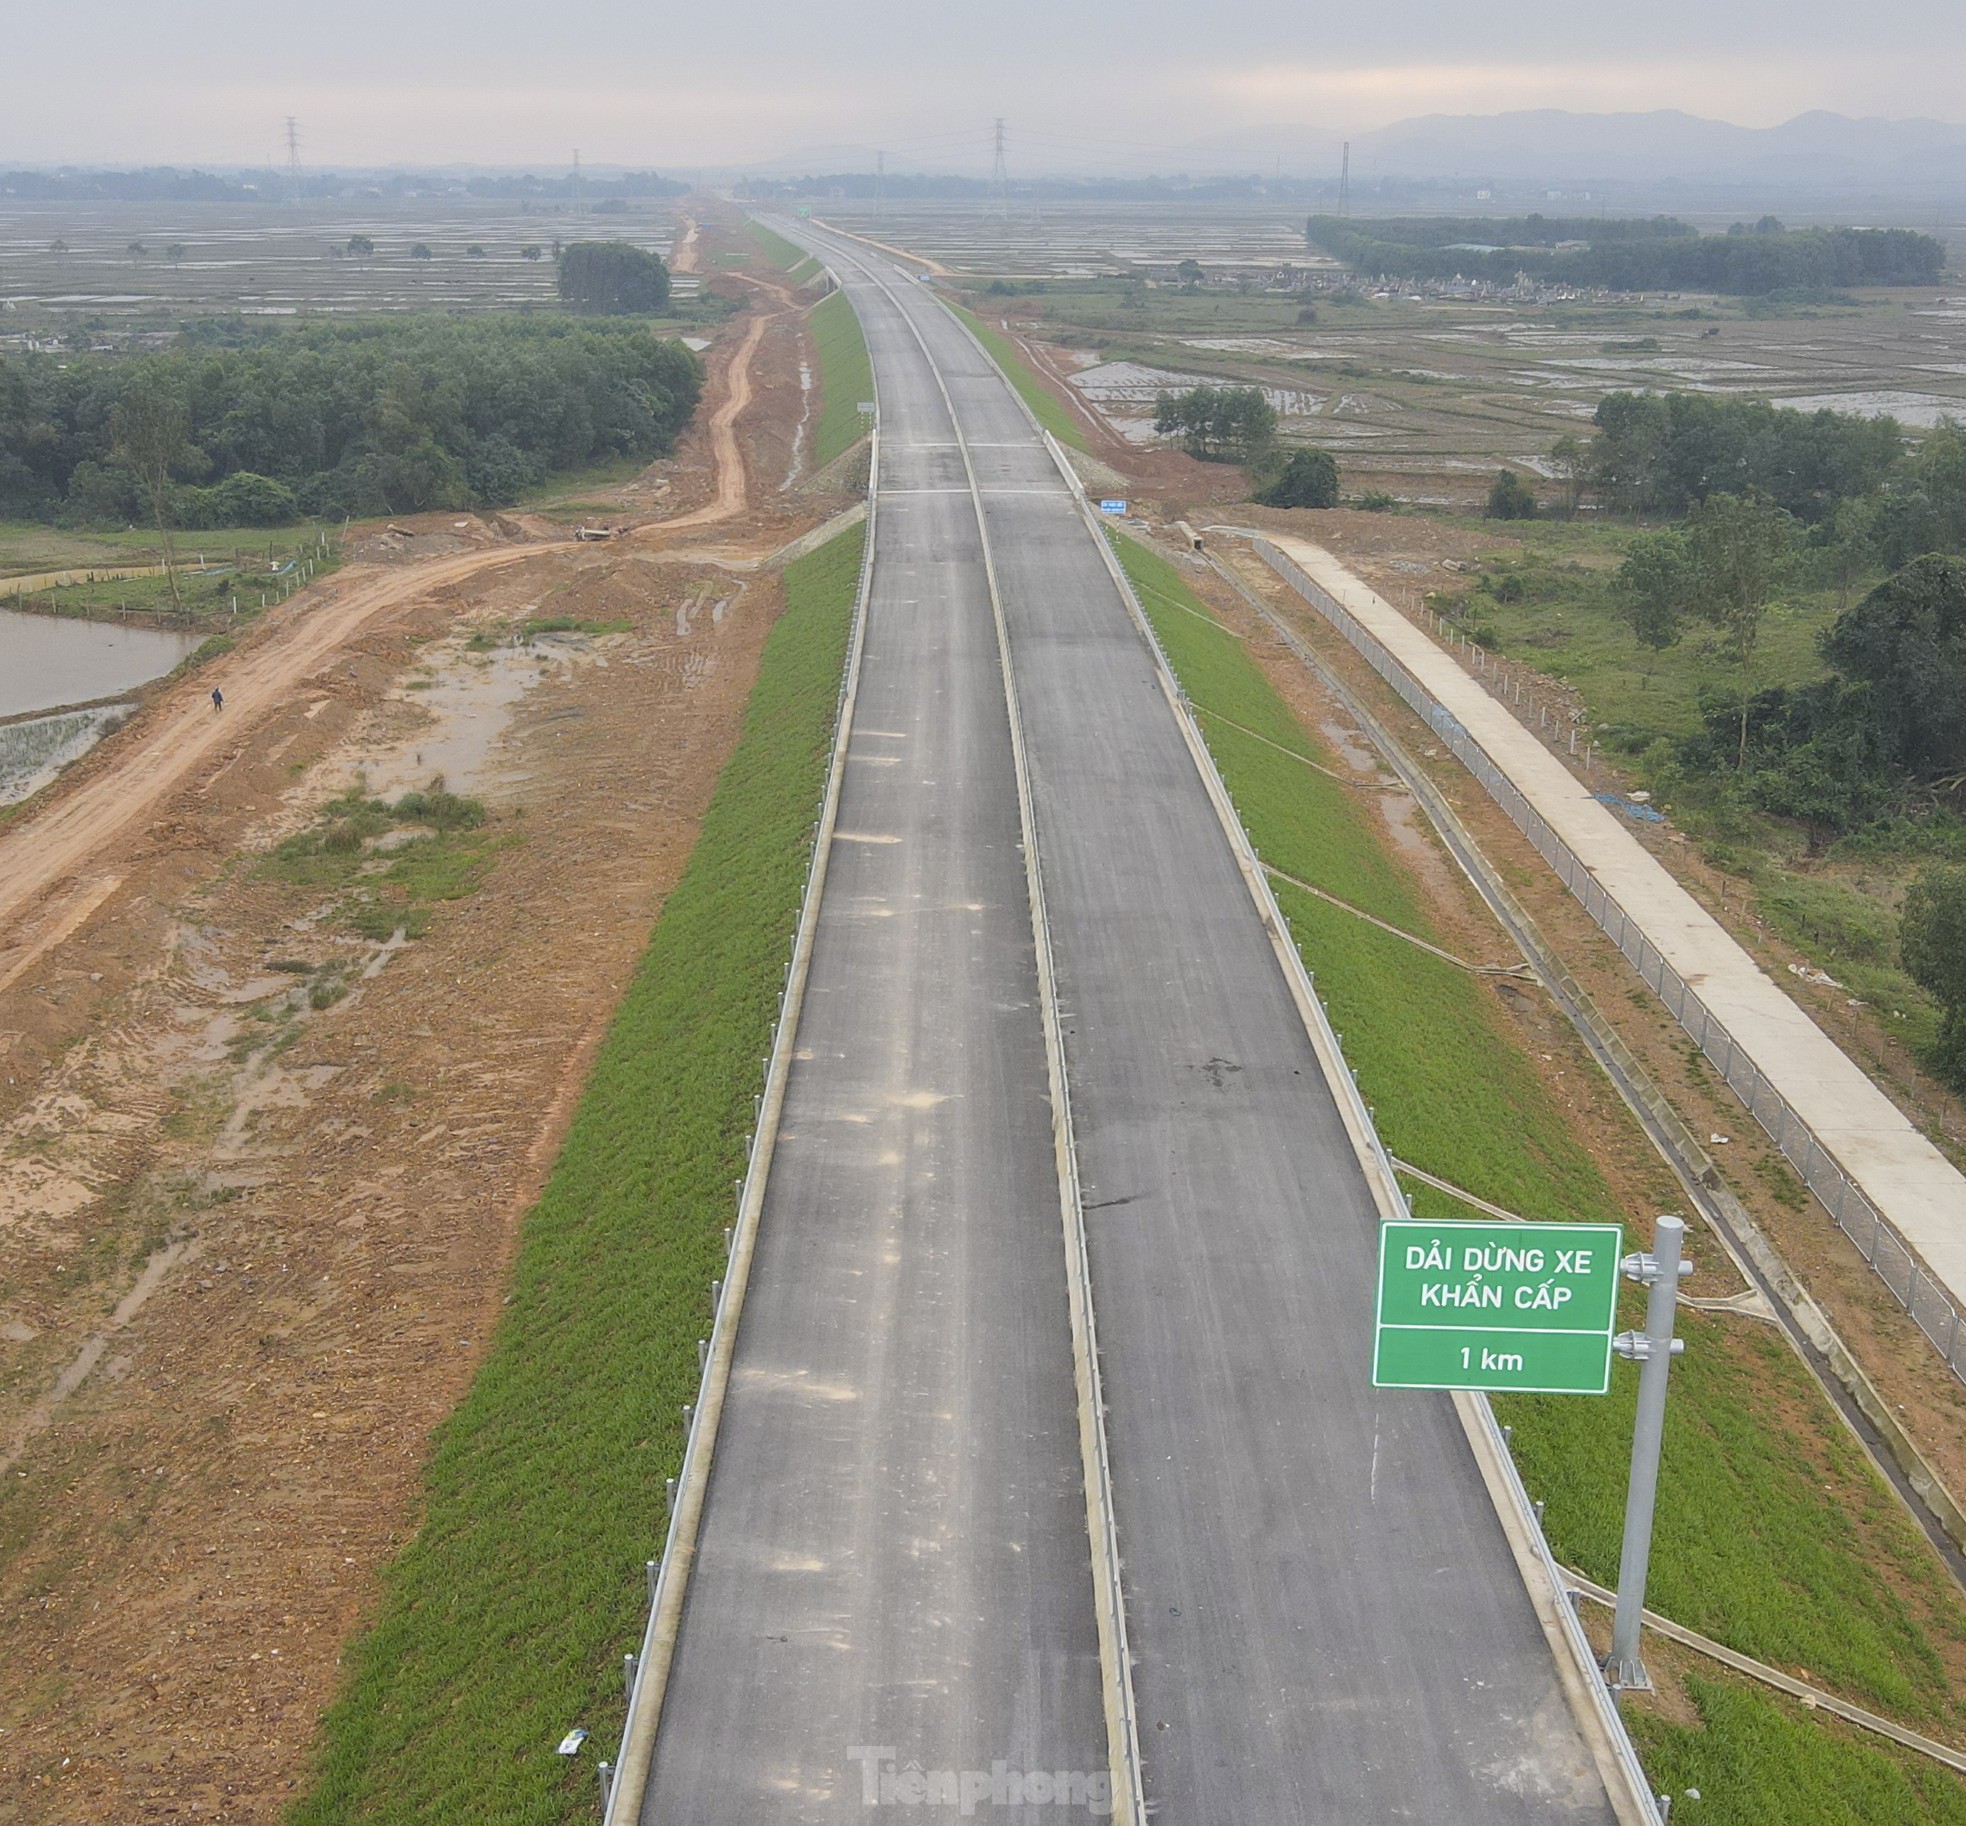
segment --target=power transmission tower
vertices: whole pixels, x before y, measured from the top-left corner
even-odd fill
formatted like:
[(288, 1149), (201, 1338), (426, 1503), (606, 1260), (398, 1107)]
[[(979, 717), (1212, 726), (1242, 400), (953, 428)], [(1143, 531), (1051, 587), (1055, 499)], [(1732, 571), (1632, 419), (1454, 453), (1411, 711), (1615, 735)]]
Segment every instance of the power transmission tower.
[(573, 164), (571, 182), (571, 200), (574, 214), (579, 215), (581, 208), (581, 169), (579, 148), (574, 148), (573, 153)]
[(1005, 151), (1005, 119), (997, 116), (994, 122), (994, 160), (992, 178), (992, 188), (997, 200), (1000, 219), (1008, 221), (1008, 181)]
[(1349, 142), (1344, 142), (1342, 156), (1337, 208), (1338, 215), (1342, 218), (1349, 216)]
[(287, 116), (284, 121), (287, 158), (288, 201), (295, 205), (300, 201), (301, 179), (297, 117)]
[(876, 157), (877, 163), (876, 179), (875, 212), (877, 221), (884, 217), (884, 166), (885, 156), (884, 151), (877, 151)]

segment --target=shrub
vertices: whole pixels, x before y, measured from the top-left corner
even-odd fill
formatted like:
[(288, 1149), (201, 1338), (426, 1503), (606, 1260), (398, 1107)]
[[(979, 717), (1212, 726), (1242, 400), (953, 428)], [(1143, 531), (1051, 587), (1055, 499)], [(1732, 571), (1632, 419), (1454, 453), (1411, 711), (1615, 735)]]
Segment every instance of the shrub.
[(1500, 471), (1490, 489), (1484, 511), (1487, 517), (1508, 521), (1534, 519), (1537, 509), (1536, 496), (1516, 471), (1505, 469)]
[(1932, 1060), (1935, 1071), (1956, 1088), (1966, 1092), (1966, 865), (1938, 863), (1926, 865), (1905, 898), (1900, 925), (1900, 949), (1905, 970), (1942, 1005), (1943, 1020)]
[(1292, 452), (1277, 477), (1253, 497), (1258, 504), (1281, 508), (1334, 508), (1339, 502), (1339, 473), (1335, 460), (1329, 452), (1321, 449), (1300, 449)]

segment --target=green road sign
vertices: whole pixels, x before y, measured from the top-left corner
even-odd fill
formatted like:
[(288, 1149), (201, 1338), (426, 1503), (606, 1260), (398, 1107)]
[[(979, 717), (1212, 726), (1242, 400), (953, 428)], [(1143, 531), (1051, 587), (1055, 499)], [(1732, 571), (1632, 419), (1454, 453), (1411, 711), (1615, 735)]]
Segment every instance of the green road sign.
[(1616, 1225), (1393, 1221), (1382, 1226), (1373, 1382), (1375, 1386), (1603, 1394), (1607, 1390), (1622, 1252), (1622, 1230)]

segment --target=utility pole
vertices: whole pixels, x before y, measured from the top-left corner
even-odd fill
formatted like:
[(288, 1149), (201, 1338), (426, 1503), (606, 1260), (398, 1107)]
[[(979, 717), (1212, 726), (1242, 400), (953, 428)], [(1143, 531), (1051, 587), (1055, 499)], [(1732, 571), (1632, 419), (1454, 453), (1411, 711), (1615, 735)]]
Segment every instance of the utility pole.
[(297, 118), (289, 115), (284, 122), (287, 153), (287, 173), (290, 204), (297, 205), (300, 199), (301, 178)]
[(1349, 158), (1350, 146), (1349, 142), (1343, 142), (1337, 209), (1337, 214), (1342, 218), (1349, 216)]
[(996, 116), (994, 123), (994, 160), (992, 178), (992, 186), (997, 199), (1000, 220), (1008, 221), (1008, 182), (1005, 149), (1005, 118)]
[(1679, 1281), (1693, 1269), (1682, 1257), (1685, 1222), (1676, 1215), (1662, 1215), (1657, 1220), (1653, 1251), (1626, 1256), (1621, 1268), (1626, 1278), (1649, 1286), (1645, 1332), (1620, 1334), (1613, 1340), (1613, 1351), (1641, 1365), (1614, 1625), (1610, 1648), (1603, 1664), (1607, 1682), (1615, 1690), (1650, 1690), (1651, 1685), (1640, 1656), (1640, 1638), (1658, 1480), (1669, 1370), (1672, 1357), (1683, 1350), (1684, 1341), (1673, 1336)]

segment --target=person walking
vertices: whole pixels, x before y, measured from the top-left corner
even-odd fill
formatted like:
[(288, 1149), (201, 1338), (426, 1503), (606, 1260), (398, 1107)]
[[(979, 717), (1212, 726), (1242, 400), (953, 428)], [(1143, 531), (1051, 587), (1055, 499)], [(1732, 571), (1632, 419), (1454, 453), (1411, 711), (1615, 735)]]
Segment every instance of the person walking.
[(224, 701), (221, 689), (215, 686), (210, 693), (215, 712), (222, 711)]

